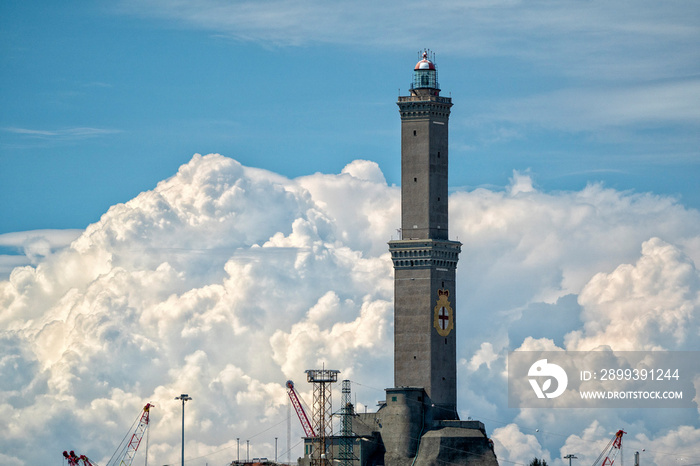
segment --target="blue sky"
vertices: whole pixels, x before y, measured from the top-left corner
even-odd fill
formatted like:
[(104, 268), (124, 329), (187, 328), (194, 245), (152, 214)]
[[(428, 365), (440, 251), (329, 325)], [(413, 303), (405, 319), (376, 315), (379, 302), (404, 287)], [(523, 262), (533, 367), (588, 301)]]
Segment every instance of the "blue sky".
[(452, 96), (455, 104), (451, 120), (451, 187), (504, 186), (514, 170), (529, 170), (542, 190), (575, 190), (598, 180), (617, 189), (679, 196), (686, 207), (700, 207), (700, 48), (700, 6), (692, 2), (489, 2), (438, 2), (426, 11), (423, 2), (375, 3), (219, 2), (195, 2), (2, 2), (0, 20), (1, 61), (0, 86), (0, 233), (47, 228), (85, 228), (115, 203), (124, 202), (172, 174), (195, 153), (215, 152), (292, 177), (318, 172), (335, 173), (357, 157), (377, 161), (389, 183), (398, 184), (399, 122), (395, 96), (406, 92), (420, 48), (435, 50), (443, 94)]
[[(287, 403), (283, 382), (303, 379), (303, 370), (325, 365), (351, 380), (359, 409), (373, 409), (393, 382), (393, 269), (386, 245), (400, 224), (400, 121), (395, 100), (406, 92), (421, 48), (435, 50), (443, 93), (454, 98), (450, 126), (450, 237), (463, 242), (455, 290), (459, 416), (483, 420), (502, 464), (525, 465), (536, 455), (554, 466), (565, 466), (568, 452), (590, 465), (618, 428), (628, 428), (627, 452), (643, 451), (642, 465), (700, 463), (699, 409), (508, 409), (506, 360), (510, 350), (691, 351), (700, 349), (700, 51), (700, 3), (683, 1), (572, 1), (463, 0), (381, 2), (166, 0), (0, 2), (0, 413), (0, 464), (57, 464), (62, 450), (72, 447), (103, 464), (146, 401), (155, 403), (149, 457), (157, 464), (176, 464), (180, 452), (179, 393), (189, 393), (187, 459), (223, 465), (234, 459), (235, 439), (252, 439), (252, 456), (274, 457), (274, 438), (286, 441)], [(301, 427), (292, 419), (291, 459), (302, 454)], [(302, 395), (310, 399), (311, 389), (298, 382)]]

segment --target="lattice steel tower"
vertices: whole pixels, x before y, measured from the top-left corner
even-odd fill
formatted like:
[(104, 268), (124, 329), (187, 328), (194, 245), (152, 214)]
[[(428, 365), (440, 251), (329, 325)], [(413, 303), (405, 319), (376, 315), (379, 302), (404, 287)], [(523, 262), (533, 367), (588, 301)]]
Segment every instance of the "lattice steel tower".
[(353, 446), (354, 438), (352, 428), (352, 418), (354, 414), (354, 407), (351, 401), (351, 380), (342, 380), (342, 390), (340, 416), (340, 423), (341, 431), (339, 441), (339, 454), (338, 460), (340, 466), (352, 466), (354, 457), (353, 450)]
[(398, 104), (401, 118), (401, 239), (388, 243), (395, 271), (394, 318), (394, 387), (422, 387), (427, 397), (423, 402), (432, 409), (432, 419), (456, 419), (456, 382), (455, 285), (456, 267), (462, 244), (448, 239), (448, 122), (452, 105), (451, 98), (441, 97), (436, 68), (426, 52), (415, 67), (409, 96), (399, 96)]
[(332, 435), (332, 407), (331, 384), (337, 382), (339, 370), (306, 370), (307, 377), (307, 381), (313, 384), (313, 406), (312, 423), (314, 431), (316, 435), (311, 456), (311, 466), (331, 466), (333, 463), (332, 449), (330, 443)]

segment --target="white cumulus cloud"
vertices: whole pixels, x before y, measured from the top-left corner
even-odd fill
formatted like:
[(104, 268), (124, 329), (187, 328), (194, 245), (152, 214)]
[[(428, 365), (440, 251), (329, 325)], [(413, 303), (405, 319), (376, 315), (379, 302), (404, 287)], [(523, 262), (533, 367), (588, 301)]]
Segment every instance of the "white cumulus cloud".
[[(375, 162), (355, 160), (338, 174), (315, 174), (293, 179), (242, 165), (232, 159), (213, 154), (195, 156), (172, 177), (123, 204), (113, 206), (97, 222), (62, 244), (34, 242), (32, 264), (15, 267), (0, 284), (0, 416), (0, 460), (14, 464), (49, 464), (70, 448), (104, 464), (146, 402), (153, 402), (149, 460), (157, 464), (175, 463), (179, 453), (181, 405), (173, 397), (186, 392), (194, 398), (186, 405), (187, 456), (214, 464), (235, 460), (238, 438), (251, 441), (251, 456), (274, 457), (274, 437), (280, 438), (279, 457), (285, 458), (288, 411), (284, 382), (291, 377), (304, 398), (312, 398), (303, 370), (323, 366), (341, 370), (340, 378), (351, 378), (358, 405), (371, 408), (392, 384), (392, 266), (386, 243), (395, 235), (400, 219), (399, 187), (389, 186)], [(670, 198), (616, 191), (594, 183), (577, 192), (546, 193), (534, 185), (530, 174), (514, 173), (512, 185), (501, 190), (458, 191), (450, 197), (451, 236), (463, 242), (457, 289), (460, 414), (483, 420), (493, 436), (500, 459), (523, 463), (538, 455), (559, 466), (566, 448), (589, 448), (621, 424), (629, 425), (630, 437), (657, 446), (660, 452), (674, 445), (690, 452), (698, 436), (697, 410), (657, 412), (653, 410), (571, 413), (506, 409), (505, 353), (514, 348), (583, 349), (603, 345), (618, 349), (698, 349), (698, 273), (695, 265), (700, 257), (700, 215)], [(293, 417), (292, 460), (301, 454), (299, 422)]]

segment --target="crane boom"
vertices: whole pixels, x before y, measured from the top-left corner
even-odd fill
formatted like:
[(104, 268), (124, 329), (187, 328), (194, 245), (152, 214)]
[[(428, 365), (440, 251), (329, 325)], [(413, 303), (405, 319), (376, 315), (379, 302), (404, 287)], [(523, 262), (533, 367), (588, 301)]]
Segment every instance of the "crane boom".
[(144, 407), (135, 429), (134, 429), (129, 441), (126, 445), (120, 444), (116, 451), (108, 463), (108, 465), (131, 466), (142, 439), (149, 426), (150, 414), (150, 408), (154, 407), (154, 405), (148, 402)]
[[(595, 461), (593, 466), (612, 466), (618, 454), (621, 450), (622, 446), (622, 437), (625, 433), (621, 428), (610, 441), (605, 448), (596, 461)], [(602, 458), (602, 463), (600, 462)]]
[(316, 435), (303, 408), (301, 404), (298, 396), (294, 387), (294, 383), (289, 379), (286, 384), (288, 395), (293, 406), (298, 416), (304, 430), (306, 437), (316, 437)]
[(143, 412), (138, 425), (134, 432), (128, 445), (125, 457), (121, 460), (120, 466), (130, 466), (146, 430), (148, 428), (150, 409), (153, 405), (147, 403), (143, 409)]

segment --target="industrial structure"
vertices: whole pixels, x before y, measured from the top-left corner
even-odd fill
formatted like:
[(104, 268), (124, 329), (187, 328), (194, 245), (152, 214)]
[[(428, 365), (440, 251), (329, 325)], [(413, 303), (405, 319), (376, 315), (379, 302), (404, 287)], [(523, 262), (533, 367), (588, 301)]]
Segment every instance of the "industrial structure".
[(294, 408), (300, 421), (306, 437), (309, 438), (315, 438), (316, 436), (306, 413), (301, 403), (300, 398), (295, 388), (293, 381), (288, 380), (286, 384), (288, 396), (289, 396), (291, 404)]
[[(150, 420), (150, 408), (155, 406), (148, 402), (144, 407), (127, 434), (117, 448), (108, 462), (106, 466), (131, 466), (143, 438), (147, 434)], [(78, 455), (73, 451), (64, 451), (63, 456), (67, 462), (68, 466), (96, 466), (95, 462), (84, 455)], [(148, 454), (146, 450), (146, 463)], [(128, 438), (128, 442), (124, 442)]]
[[(494, 466), (498, 463), (483, 423), (475, 420), (460, 421), (457, 411), (456, 344), (456, 270), (461, 244), (448, 238), (448, 127), (452, 98), (441, 96), (434, 59), (425, 51), (414, 69), (409, 95), (398, 98), (401, 123), (401, 237), (388, 243), (394, 268), (394, 388), (386, 388), (386, 398), (375, 413), (355, 413), (349, 402), (341, 407), (341, 434), (323, 442), (306, 437), (305, 442), (305, 457), (300, 460), (300, 465), (319, 464), (316, 459), (320, 453), (336, 457), (343, 465), (432, 466), (447, 464)], [(324, 445), (324, 452), (316, 452), (313, 445)], [(347, 430), (347, 418), (351, 419), (351, 434)]]
[(352, 418), (354, 414), (354, 407), (351, 401), (351, 391), (350, 380), (343, 380), (342, 385), (342, 393), (340, 415), (340, 424), (339, 453), (337, 457), (339, 466), (353, 466), (354, 456), (354, 450), (353, 446), (354, 436), (352, 430)]
[(307, 381), (313, 385), (313, 416), (312, 427), (316, 434), (310, 454), (312, 466), (331, 466), (333, 463), (333, 448), (329, 448), (329, 443), (333, 437), (332, 420), (332, 399), (331, 384), (337, 382), (338, 370), (319, 369), (321, 370), (309, 370), (305, 371), (307, 375)]
[[(622, 438), (625, 433), (621, 428), (610, 441), (593, 464), (593, 466), (611, 466), (614, 464), (615, 460), (622, 449)], [(638, 464), (638, 455), (636, 455), (635, 460)]]
[(121, 466), (130, 466), (133, 462), (134, 458), (144, 436), (147, 432), (150, 420), (150, 410), (154, 405), (147, 403), (144, 407), (138, 421), (135, 429), (130, 437), (129, 442), (125, 444), (121, 450), (117, 450), (108, 464), (111, 464)]

